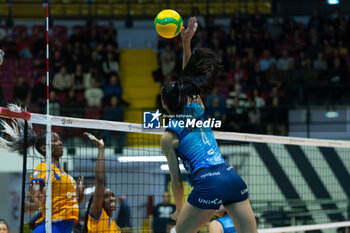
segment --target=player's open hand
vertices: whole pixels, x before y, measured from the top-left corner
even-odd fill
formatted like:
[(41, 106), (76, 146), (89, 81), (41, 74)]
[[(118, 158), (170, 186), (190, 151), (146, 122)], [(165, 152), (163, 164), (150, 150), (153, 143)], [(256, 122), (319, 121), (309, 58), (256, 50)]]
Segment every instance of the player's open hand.
[(4, 51), (0, 49), (0, 66), (2, 64), (4, 60), (5, 52)]
[(183, 27), (181, 32), (181, 36), (183, 43), (189, 43), (193, 37), (197, 29), (198, 25), (196, 17), (191, 17), (189, 21), (188, 26), (187, 28)]
[(85, 137), (86, 136), (95, 143), (98, 148), (104, 148), (104, 143), (103, 139), (97, 139), (94, 135), (90, 134), (92, 133), (84, 132)]

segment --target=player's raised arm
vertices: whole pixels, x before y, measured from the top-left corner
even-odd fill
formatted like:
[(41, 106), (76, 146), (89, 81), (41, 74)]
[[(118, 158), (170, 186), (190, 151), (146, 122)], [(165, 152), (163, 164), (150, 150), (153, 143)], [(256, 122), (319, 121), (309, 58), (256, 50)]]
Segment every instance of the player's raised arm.
[(182, 69), (184, 69), (190, 59), (192, 53), (191, 50), (191, 41), (193, 37), (198, 26), (197, 20), (195, 17), (191, 17), (187, 28), (183, 27), (181, 33), (182, 42), (183, 50), (183, 62)]
[(168, 131), (163, 134), (163, 135), (161, 139), (161, 144), (162, 150), (166, 157), (168, 162), (169, 170), (171, 178), (171, 184), (174, 197), (176, 205), (176, 210), (171, 217), (172, 219), (176, 221), (178, 215), (182, 208), (183, 204), (183, 192), (184, 194), (183, 186), (181, 178), (181, 174), (179, 168), (179, 164), (177, 156), (175, 150), (177, 148), (178, 144), (178, 140), (175, 134), (169, 131)]
[(95, 185), (96, 185), (93, 198), (90, 209), (90, 213), (92, 217), (98, 218), (99, 217), (103, 207), (104, 195), (105, 170), (104, 149), (104, 143), (102, 139), (98, 140), (96, 137), (89, 133), (84, 133), (84, 135), (89, 137), (96, 145), (98, 148), (98, 155), (96, 163), (95, 174)]

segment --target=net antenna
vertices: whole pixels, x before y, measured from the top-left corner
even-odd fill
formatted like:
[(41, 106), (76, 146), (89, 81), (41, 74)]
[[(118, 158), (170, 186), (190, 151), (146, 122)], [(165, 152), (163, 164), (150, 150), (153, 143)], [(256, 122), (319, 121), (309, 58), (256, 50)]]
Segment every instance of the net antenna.
[(46, 123), (47, 121), (46, 128), (46, 166), (46, 189), (45, 218), (45, 229), (47, 233), (51, 233), (52, 229), (51, 227), (52, 223), (52, 208), (51, 201), (52, 203), (51, 197), (52, 199), (51, 175), (52, 171), (51, 164), (51, 119), (49, 109), (50, 109), (49, 94), (49, 3), (47, 2), (42, 5), (46, 8), (46, 52), (47, 70), (46, 74), (47, 78), (47, 102)]

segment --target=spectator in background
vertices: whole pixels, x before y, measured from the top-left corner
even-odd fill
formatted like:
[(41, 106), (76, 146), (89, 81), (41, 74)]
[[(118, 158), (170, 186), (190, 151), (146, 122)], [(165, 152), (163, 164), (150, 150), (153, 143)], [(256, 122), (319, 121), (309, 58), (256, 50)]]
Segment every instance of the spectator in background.
[(84, 76), (82, 64), (78, 63), (76, 66), (75, 71), (71, 74), (71, 78), (72, 86), (71, 88), (74, 88), (76, 90), (83, 90), (84, 88), (84, 82), (85, 76)]
[(317, 70), (313, 67), (312, 62), (310, 58), (306, 58), (305, 62), (305, 66), (303, 70), (302, 77), (301, 75), (301, 80), (303, 85), (313, 85), (318, 84), (318, 74)]
[(320, 31), (323, 30), (324, 24), (323, 18), (319, 15), (319, 10), (317, 9), (315, 9), (312, 16), (309, 20), (308, 25), (308, 29), (314, 28)]
[(5, 25), (2, 25), (1, 20), (0, 22), (0, 45), (2, 48), (2, 44), (6, 41), (7, 35), (7, 29)]
[(53, 79), (53, 86), (54, 90), (61, 92), (65, 92), (69, 90), (72, 86), (72, 83), (71, 76), (68, 74), (65, 66), (62, 66), (59, 72), (55, 74), (55, 75)]
[(170, 218), (172, 213), (174, 213), (176, 209), (175, 205), (170, 203), (170, 197), (168, 192), (164, 192), (162, 198), (162, 203), (160, 203), (153, 207), (152, 213), (149, 217), (149, 225), (153, 228), (149, 230), (152, 233), (169, 233), (168, 229), (168, 225), (175, 225), (175, 221)]
[(33, 57), (36, 58), (46, 58), (46, 42), (45, 33), (43, 32), (39, 32), (38, 37), (35, 41), (34, 43), (33, 50)]
[(234, 68), (230, 69), (230, 71), (228, 77), (228, 84), (233, 87), (236, 84), (241, 84), (239, 85), (243, 88), (242, 89), (246, 90), (247, 86), (248, 76), (247, 71), (243, 68), (241, 66), (241, 62), (240, 60), (236, 60), (236, 63)]
[(29, 41), (30, 41), (26, 32), (23, 32), (20, 37), (16, 44), (17, 49), (19, 53), (19, 57), (26, 58), (32, 58), (32, 54), (30, 50), (30, 46)]
[(313, 64), (315, 69), (318, 71), (324, 71), (326, 70), (328, 66), (326, 60), (325, 62), (324, 56), (322, 52), (319, 52), (318, 55), (317, 59), (315, 60)]
[(216, 120), (220, 120), (223, 122), (227, 121), (226, 120), (226, 109), (224, 103), (223, 104), (218, 96), (216, 96), (212, 99), (211, 104), (206, 104), (206, 110), (207, 116), (211, 118), (215, 118)]
[(277, 62), (277, 69), (280, 71), (288, 71), (289, 69), (289, 63), (295, 60), (290, 56), (289, 55), (288, 51), (287, 50), (283, 50), (282, 55), (283, 56), (279, 58)]
[(56, 98), (56, 94), (54, 90), (51, 90), (49, 96), (50, 104), (50, 108), (49, 110), (51, 115), (59, 116), (60, 114), (60, 107), (61, 107), (59, 102)]
[(247, 129), (248, 121), (249, 123), (247, 111), (247, 106), (245, 106), (243, 101), (241, 100), (236, 96), (232, 98), (232, 105), (230, 105), (227, 109), (227, 121), (228, 119), (226, 126), (229, 131), (242, 132), (243, 132)]
[(107, 85), (104, 86), (104, 96), (107, 102), (109, 102), (109, 101), (112, 96), (116, 96), (119, 98), (121, 98), (122, 94), (122, 88), (120, 82), (120, 80), (117, 74), (112, 74)]
[(62, 54), (60, 50), (55, 50), (53, 54), (52, 62), (50, 62), (50, 63), (52, 70), (52, 75), (54, 75), (59, 72), (62, 66), (65, 66), (66, 62), (66, 60), (64, 56)]
[(287, 134), (287, 129), (285, 123), (287, 119), (286, 115), (286, 111), (282, 108), (280, 108), (280, 98), (276, 97), (272, 97), (271, 101), (271, 105), (272, 106), (267, 109), (267, 116), (266, 123), (267, 121), (267, 126), (266, 131), (267, 129), (267, 134), (272, 135), (277, 135), (286, 136)]
[[(316, 59), (319, 53), (324, 51), (323, 50), (325, 49), (319, 41), (318, 35), (316, 34), (315, 34), (311, 36), (311, 42), (310, 44), (305, 51), (306, 56), (311, 58), (312, 59)], [(326, 45), (325, 47), (327, 47)], [(327, 42), (328, 44), (328, 41)]]
[[(112, 96), (110, 99), (110, 105), (105, 110), (104, 119), (110, 121), (117, 121), (122, 122), (124, 118), (124, 109), (121, 107), (120, 98), (116, 96)], [(117, 143), (116, 148), (119, 149), (119, 152), (123, 152), (121, 150), (124, 144), (124, 133), (122, 132), (109, 131), (105, 131), (105, 141), (106, 145), (111, 145), (113, 141)]]
[(38, 106), (38, 107), (42, 107), (45, 106), (46, 102), (46, 93), (47, 89), (46, 80), (46, 76), (41, 76), (40, 81), (36, 83), (33, 87), (31, 91), (31, 102)]
[(19, 76), (16, 81), (16, 84), (13, 90), (13, 98), (15, 102), (22, 106), (24, 106), (30, 103), (29, 95), (29, 91), (30, 89), (28, 83), (25, 82), (22, 76)]
[(276, 59), (271, 56), (271, 54), (270, 50), (266, 49), (265, 49), (263, 53), (263, 58), (260, 59), (260, 70), (264, 72), (265, 71), (269, 69), (271, 63), (276, 63)]
[(283, 83), (282, 77), (281, 76), (281, 72), (280, 72), (276, 69), (276, 65), (275, 63), (271, 63), (269, 68), (266, 72), (266, 81), (268, 82), (269, 86), (276, 86), (281, 87)]
[(86, 100), (87, 100), (87, 104), (89, 107), (93, 107), (93, 106), (97, 107), (101, 107), (104, 94), (101, 88), (99, 88), (98, 84), (95, 79), (91, 79), (90, 86), (90, 88), (87, 88), (85, 91), (84, 95)]
[(115, 57), (114, 57), (112, 52), (109, 52), (107, 55), (107, 60), (103, 62), (103, 72), (104, 70), (105, 74), (110, 75), (112, 73), (118, 73), (119, 69), (119, 65)]
[(163, 50), (160, 55), (160, 63), (163, 76), (167, 76), (172, 74), (171, 73), (174, 71), (176, 64), (176, 58), (175, 54), (172, 49), (170, 44), (168, 43)]
[(237, 98), (239, 103), (238, 107), (243, 107), (243, 108), (248, 106), (248, 98), (246, 94), (247, 93), (242, 92), (242, 88), (241, 88), (240, 84), (235, 84), (234, 86), (234, 90), (230, 92), (228, 97), (226, 101), (226, 107), (229, 108), (233, 107), (235, 105), (234, 100), (235, 102), (235, 98)]
[(93, 70), (97, 71), (98, 72), (102, 72), (101, 56), (99, 56), (99, 52), (97, 50), (93, 50), (91, 54), (91, 57), (87, 63), (86, 70), (86, 71), (91, 72)]
[(8, 224), (4, 219), (0, 219), (0, 233), (10, 233), (10, 229)]
[(83, 109), (84, 103), (77, 98), (76, 92), (74, 89), (70, 89), (68, 93), (67, 97), (64, 103), (62, 103), (62, 107), (64, 110), (64, 115), (66, 116), (75, 117), (79, 117), (82, 115)]
[(268, 25), (267, 30), (267, 31), (270, 35), (272, 40), (276, 40), (277, 39), (282, 35), (283, 31), (280, 21), (279, 17), (277, 16), (275, 16), (273, 20), (273, 23)]
[(130, 233), (132, 232), (131, 227), (132, 227), (131, 223), (130, 214), (130, 208), (126, 200), (126, 197), (124, 196), (120, 196), (118, 197), (119, 209), (117, 217), (117, 225), (122, 229), (120, 230), (124, 233)]

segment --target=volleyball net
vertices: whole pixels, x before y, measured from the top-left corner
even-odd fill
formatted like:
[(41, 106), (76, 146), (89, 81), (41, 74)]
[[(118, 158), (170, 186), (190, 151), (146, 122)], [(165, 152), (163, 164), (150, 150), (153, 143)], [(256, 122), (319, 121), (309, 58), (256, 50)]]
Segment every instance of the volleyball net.
[[(278, 232), (316, 231), (339, 232), (350, 227), (349, 215), (350, 179), (350, 142), (346, 141), (324, 140), (249, 134), (223, 132), (215, 131), (215, 136), (225, 160), (236, 169), (248, 185), (250, 201), (258, 221), (259, 232), (269, 233)], [(81, 232), (81, 228), (84, 224), (87, 204), (95, 188), (95, 167), (98, 149), (87, 137), (83, 136), (83, 131), (92, 133), (98, 138), (103, 138), (105, 142), (105, 187), (110, 189), (115, 194), (118, 204), (113, 217), (123, 232), (153, 232), (150, 220), (157, 221), (155, 216), (154, 207), (163, 202), (163, 192), (170, 192), (170, 202), (174, 203), (171, 190), (169, 173), (165, 156), (161, 152), (159, 142), (162, 131), (145, 131), (142, 124), (53, 116), (24, 112), (15, 113), (1, 107), (1, 117), (26, 119), (34, 128), (36, 132), (45, 131), (48, 123), (52, 126), (52, 131), (60, 135), (64, 146), (64, 154), (60, 161), (60, 166), (78, 182), (80, 177), (84, 177), (86, 199), (79, 206), (79, 223), (75, 228), (75, 232)], [(27, 156), (26, 191), (29, 185), (29, 176), (44, 158), (35, 149), (30, 149)], [(184, 202), (191, 191), (187, 178), (187, 173), (180, 164), (185, 190)], [(40, 208), (36, 213), (26, 214), (25, 224), (40, 216)], [(200, 232), (208, 232), (205, 226)], [(46, 209), (55, 208), (47, 205)], [(50, 181), (45, 187), (51, 186)]]

